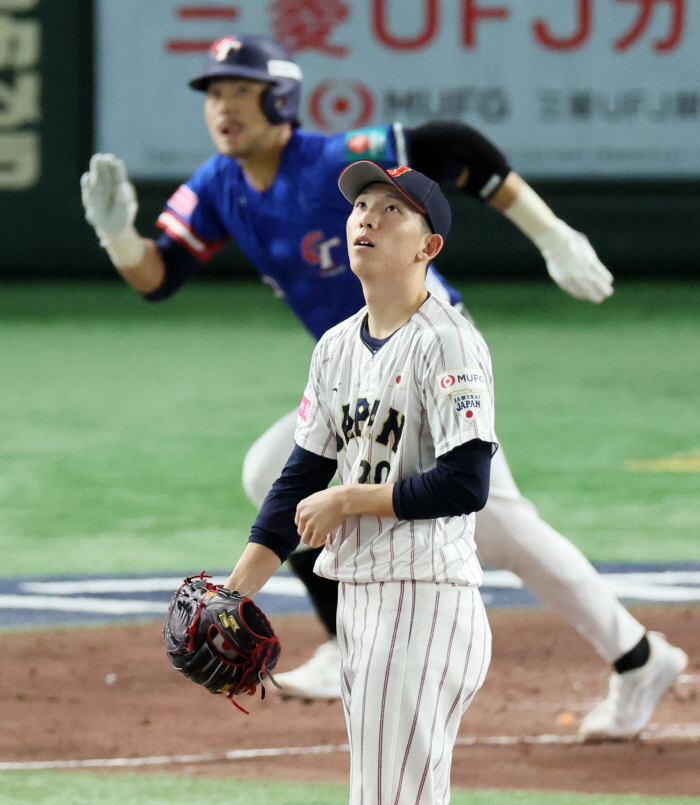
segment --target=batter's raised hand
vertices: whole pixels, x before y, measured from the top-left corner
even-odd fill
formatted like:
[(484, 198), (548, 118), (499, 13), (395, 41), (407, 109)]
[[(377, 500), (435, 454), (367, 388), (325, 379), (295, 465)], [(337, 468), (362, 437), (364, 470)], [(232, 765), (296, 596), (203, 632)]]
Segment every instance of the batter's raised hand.
[(553, 228), (536, 238), (534, 242), (543, 254), (548, 272), (558, 286), (576, 298), (598, 303), (610, 296), (613, 292), (612, 284), (613, 276), (601, 262), (586, 236), (574, 230), (563, 221), (559, 219)]
[(111, 154), (96, 154), (91, 158), (89, 171), (83, 174), (81, 181), (82, 200), (88, 222), (92, 224), (101, 240), (109, 240), (111, 236), (118, 235), (133, 226), (138, 208), (134, 186), (129, 182), (124, 162)]
[(101, 246), (106, 249), (114, 265), (119, 269), (127, 269), (139, 265), (144, 257), (146, 249), (145, 243), (135, 230), (134, 223), (138, 207), (134, 186), (129, 182), (124, 162), (111, 154), (96, 154), (91, 158), (89, 171), (81, 176), (81, 190), (86, 219), (94, 228), (99, 238)]

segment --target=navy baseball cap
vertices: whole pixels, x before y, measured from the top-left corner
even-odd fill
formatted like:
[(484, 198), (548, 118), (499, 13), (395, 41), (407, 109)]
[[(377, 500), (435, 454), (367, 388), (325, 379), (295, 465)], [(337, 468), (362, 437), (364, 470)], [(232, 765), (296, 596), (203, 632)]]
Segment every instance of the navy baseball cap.
[(205, 92), (210, 81), (215, 78), (238, 77), (269, 82), (275, 84), (285, 79), (297, 82), (302, 81), (302, 71), (286, 49), (268, 37), (247, 35), (243, 36), (230, 35), (217, 40), (211, 47), (205, 58), (203, 74), (188, 82), (191, 88)]
[(436, 182), (419, 172), (405, 166), (387, 170), (372, 160), (361, 160), (351, 164), (343, 170), (338, 181), (339, 188), (346, 199), (352, 204), (366, 186), (375, 182), (381, 182), (393, 185), (426, 217), (433, 232), (446, 238), (451, 224), (451, 212), (449, 204)]

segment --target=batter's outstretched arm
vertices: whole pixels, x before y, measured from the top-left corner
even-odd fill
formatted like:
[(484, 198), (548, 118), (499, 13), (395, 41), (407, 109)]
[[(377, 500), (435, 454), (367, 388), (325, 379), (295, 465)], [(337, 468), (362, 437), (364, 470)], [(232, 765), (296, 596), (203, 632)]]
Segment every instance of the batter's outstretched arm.
[(462, 191), (489, 204), (509, 219), (535, 244), (542, 254), (551, 277), (561, 288), (577, 298), (599, 302), (611, 295), (613, 277), (601, 262), (586, 237), (560, 220), (544, 201), (509, 165), (505, 157), (494, 144), (473, 128), (463, 123), (435, 121), (405, 132), (413, 167), (439, 182), (453, 179)]

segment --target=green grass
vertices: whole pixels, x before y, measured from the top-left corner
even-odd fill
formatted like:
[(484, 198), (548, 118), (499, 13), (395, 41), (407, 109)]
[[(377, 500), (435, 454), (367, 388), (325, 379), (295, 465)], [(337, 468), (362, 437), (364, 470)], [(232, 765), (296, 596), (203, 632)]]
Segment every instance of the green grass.
[[(170, 301), (150, 306), (121, 284), (0, 285), (0, 551), (3, 574), (225, 569), (237, 558), (255, 514), (238, 481), (246, 448), (265, 428), (299, 403), (314, 342), (267, 289), (258, 285), (192, 285)], [(491, 346), (496, 376), (498, 433), (519, 484), (549, 522), (568, 536), (592, 559), (700, 560), (700, 474), (627, 472), (624, 460), (663, 457), (700, 448), (700, 284), (622, 285), (601, 307), (578, 302), (549, 285), (477, 285), (464, 288), (466, 301)]]
[[(111, 805), (137, 804), (142, 805), (189, 805), (193, 802), (205, 802), (209, 805), (306, 805), (346, 805), (349, 796), (345, 786), (267, 781), (238, 780), (231, 778), (193, 778), (171, 775), (151, 775), (43, 772), (0, 772), (0, 805)], [(700, 800), (693, 797), (654, 797), (634, 795), (588, 795), (568, 793), (539, 793), (515, 791), (483, 791), (471, 792), (455, 789), (452, 795), (452, 805), (690, 805)]]
[(532, 499), (546, 520), (570, 537), (590, 558), (635, 561), (700, 560), (700, 473), (633, 473), (625, 470), (625, 460), (664, 457), (700, 449), (700, 285), (654, 285), (620, 286), (612, 298), (600, 306), (577, 302), (548, 286), (478, 289), (473, 309), (492, 351), (496, 382), (497, 430), (520, 488)]

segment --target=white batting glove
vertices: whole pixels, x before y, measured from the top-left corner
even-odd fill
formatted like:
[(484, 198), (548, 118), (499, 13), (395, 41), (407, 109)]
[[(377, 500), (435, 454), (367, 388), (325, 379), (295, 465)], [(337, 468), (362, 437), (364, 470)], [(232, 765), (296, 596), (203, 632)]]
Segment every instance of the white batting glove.
[(575, 298), (599, 303), (613, 294), (612, 282), (614, 278), (601, 262), (586, 236), (569, 227), (564, 221), (557, 219), (555, 226), (533, 240), (545, 259), (548, 272), (557, 285)]
[(134, 223), (138, 207), (134, 186), (129, 182), (124, 162), (111, 154), (96, 154), (91, 158), (89, 171), (81, 176), (81, 190), (86, 219), (94, 228), (100, 240), (100, 245), (104, 247), (117, 268), (127, 268), (137, 265), (143, 258), (146, 249), (143, 241), (134, 228)]

